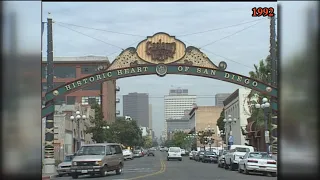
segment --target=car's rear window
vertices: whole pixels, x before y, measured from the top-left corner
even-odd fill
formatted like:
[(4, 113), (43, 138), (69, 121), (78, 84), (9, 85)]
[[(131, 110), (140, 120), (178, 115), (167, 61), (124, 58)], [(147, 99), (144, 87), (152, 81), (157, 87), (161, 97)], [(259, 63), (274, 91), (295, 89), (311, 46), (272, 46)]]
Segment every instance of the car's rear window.
[(169, 152), (180, 152), (181, 151), (180, 148), (171, 148), (170, 147)]

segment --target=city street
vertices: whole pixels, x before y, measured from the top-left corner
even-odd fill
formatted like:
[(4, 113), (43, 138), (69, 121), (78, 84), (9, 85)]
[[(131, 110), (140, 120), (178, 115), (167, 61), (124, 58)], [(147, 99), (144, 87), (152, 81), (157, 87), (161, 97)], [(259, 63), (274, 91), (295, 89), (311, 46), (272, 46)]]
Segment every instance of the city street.
[[(137, 158), (131, 161), (125, 161), (125, 166), (122, 174), (116, 176), (114, 172), (110, 172), (110, 175), (106, 177), (97, 177), (99, 176), (93, 178), (84, 176), (79, 177), (79, 179), (93, 179), (128, 180), (182, 180), (192, 179), (211, 180), (270, 180), (274, 180), (278, 177), (269, 177), (260, 175), (250, 174), (251, 175), (240, 174), (236, 171), (226, 170), (222, 168), (218, 168), (216, 164), (212, 164), (197, 162), (193, 160), (189, 160), (189, 157), (184, 157), (182, 161), (166, 161), (166, 153), (157, 151), (155, 157), (147, 157)], [(58, 180), (67, 179), (73, 179), (70, 177), (64, 176), (66, 177), (60, 177), (54, 178)]]

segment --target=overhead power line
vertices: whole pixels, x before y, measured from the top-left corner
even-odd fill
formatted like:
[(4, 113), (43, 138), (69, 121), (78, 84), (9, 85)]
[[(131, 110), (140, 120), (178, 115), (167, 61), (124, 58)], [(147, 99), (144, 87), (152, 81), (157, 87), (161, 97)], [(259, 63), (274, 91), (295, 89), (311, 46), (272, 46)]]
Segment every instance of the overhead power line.
[(118, 46), (107, 42), (91, 36), (83, 33), (79, 31), (73, 29), (60, 24), (61, 23), (55, 23), (58, 25), (68, 29), (72, 31), (76, 32), (85, 36), (96, 40), (111, 46), (118, 48), (122, 50), (124, 50), (124, 49)]
[(125, 33), (113, 31), (102, 29), (95, 28), (89, 27), (78, 25), (66, 23), (55, 21), (55, 22), (66, 25), (77, 27), (88, 29), (100, 31), (111, 33), (124, 35), (133, 36), (139, 37), (143, 37), (145, 38), (146, 36), (139, 35), (135, 34)]
[(237, 34), (246, 30), (262, 22), (262, 20), (259, 20), (258, 22), (254, 24), (240, 30), (233, 33), (229, 35), (214, 41), (204, 45), (199, 48), (200, 49), (207, 46), (211, 45), (217, 42), (225, 39)]
[(186, 34), (177, 36), (178, 37), (183, 37), (192, 35), (205, 33), (219, 30), (224, 29), (230, 28), (232, 27), (241, 26), (241, 25), (250, 23), (255, 22), (263, 20), (261, 19), (256, 20), (258, 19), (255, 20), (241, 23), (228, 26), (217, 28), (204, 31), (197, 32), (193, 33)]

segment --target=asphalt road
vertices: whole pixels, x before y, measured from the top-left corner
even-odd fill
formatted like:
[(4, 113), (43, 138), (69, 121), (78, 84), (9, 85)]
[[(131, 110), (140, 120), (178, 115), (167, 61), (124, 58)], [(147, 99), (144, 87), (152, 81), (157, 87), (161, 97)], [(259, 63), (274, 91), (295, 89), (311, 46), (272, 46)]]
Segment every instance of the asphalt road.
[[(166, 153), (162, 152), (157, 152), (155, 157), (144, 157), (126, 161), (123, 170), (123, 174), (116, 176), (114, 172), (110, 172), (108, 177), (92, 177), (80, 176), (79, 179), (95, 179), (118, 180), (183, 180), (193, 179), (210, 180), (272, 180), (276, 180), (278, 177), (269, 177), (257, 174), (253, 174), (247, 175), (241, 174), (236, 171), (232, 171), (217, 167), (217, 164), (213, 164), (198, 162), (191, 160), (190, 161), (188, 157), (184, 157), (182, 161), (166, 161)], [(59, 177), (55, 178), (56, 180), (73, 179), (70, 177), (64, 176), (66, 177)]]

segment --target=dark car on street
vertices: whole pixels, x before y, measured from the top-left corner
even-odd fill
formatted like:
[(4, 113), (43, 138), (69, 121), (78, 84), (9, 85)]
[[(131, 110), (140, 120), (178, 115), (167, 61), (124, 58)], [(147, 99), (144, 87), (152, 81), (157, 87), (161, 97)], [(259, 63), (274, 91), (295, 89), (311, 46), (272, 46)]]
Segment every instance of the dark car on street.
[(217, 163), (218, 161), (218, 156), (215, 152), (209, 151), (205, 151), (204, 154), (202, 161), (202, 162), (206, 163), (208, 162), (212, 163), (210, 162)]
[(149, 149), (147, 152), (147, 156), (155, 156), (155, 150), (153, 149)]
[(204, 152), (202, 149), (200, 152), (199, 150), (195, 156), (194, 160), (199, 162), (200, 160), (201, 162), (204, 154)]

